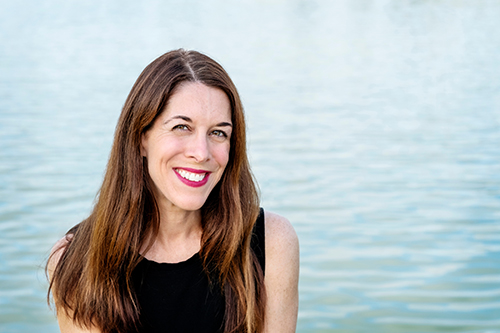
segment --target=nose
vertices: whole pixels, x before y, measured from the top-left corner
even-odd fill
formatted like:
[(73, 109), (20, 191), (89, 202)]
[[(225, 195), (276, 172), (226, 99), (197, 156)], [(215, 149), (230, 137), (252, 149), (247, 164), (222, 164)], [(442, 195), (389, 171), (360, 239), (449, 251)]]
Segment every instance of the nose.
[(192, 158), (197, 162), (203, 162), (209, 159), (210, 155), (209, 144), (207, 136), (201, 133), (197, 133), (191, 137), (186, 148), (185, 153), (187, 157)]

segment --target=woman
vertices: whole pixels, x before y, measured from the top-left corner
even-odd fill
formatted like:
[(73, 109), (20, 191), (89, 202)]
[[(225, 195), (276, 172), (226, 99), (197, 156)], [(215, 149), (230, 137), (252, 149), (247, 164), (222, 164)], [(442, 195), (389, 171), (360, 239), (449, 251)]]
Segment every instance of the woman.
[(298, 240), (290, 223), (281, 216), (259, 209), (259, 201), (246, 154), (245, 124), (243, 110), (236, 88), (223, 68), (209, 57), (194, 51), (176, 50), (161, 56), (145, 68), (134, 85), (125, 103), (116, 129), (114, 141), (103, 183), (91, 215), (72, 229), (54, 247), (47, 268), (61, 332), (291, 332), (295, 330), (298, 304)]

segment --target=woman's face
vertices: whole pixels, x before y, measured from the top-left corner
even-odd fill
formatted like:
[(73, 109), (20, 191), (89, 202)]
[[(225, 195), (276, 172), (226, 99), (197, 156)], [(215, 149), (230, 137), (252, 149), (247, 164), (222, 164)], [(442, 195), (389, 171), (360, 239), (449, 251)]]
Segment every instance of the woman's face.
[(231, 110), (229, 99), (222, 90), (199, 83), (188, 82), (181, 84), (170, 98), (165, 109), (155, 121), (153, 125), (142, 137), (141, 152), (142, 156), (146, 157), (149, 174), (155, 185), (154, 191), (156, 199), (161, 210), (181, 209), (187, 211), (199, 210), (205, 202), (208, 196), (220, 179), (228, 162), (230, 147), (230, 139), (232, 131)]

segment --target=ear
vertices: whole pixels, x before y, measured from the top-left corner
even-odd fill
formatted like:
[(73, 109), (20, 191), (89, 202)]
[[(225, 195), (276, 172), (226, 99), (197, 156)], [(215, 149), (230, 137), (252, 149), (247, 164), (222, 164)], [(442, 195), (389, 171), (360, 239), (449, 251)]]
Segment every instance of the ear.
[(146, 132), (142, 134), (141, 137), (140, 152), (142, 157), (147, 157), (147, 148), (146, 150), (147, 142), (148, 132)]

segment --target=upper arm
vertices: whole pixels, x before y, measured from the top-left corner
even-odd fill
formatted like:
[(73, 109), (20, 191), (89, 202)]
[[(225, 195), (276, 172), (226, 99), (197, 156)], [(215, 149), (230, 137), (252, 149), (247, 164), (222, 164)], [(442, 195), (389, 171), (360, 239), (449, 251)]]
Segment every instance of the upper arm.
[(266, 253), (265, 284), (267, 297), (267, 301), (265, 323), (265, 332), (295, 332), (298, 310), (298, 289), (299, 267), (299, 245), (297, 236), (292, 226), (288, 220), (278, 215), (266, 211), (265, 220), (265, 241)]
[[(61, 333), (99, 333), (100, 330), (93, 328), (87, 329), (75, 324), (71, 316), (71, 311), (62, 308), (58, 306), (56, 301), (56, 306), (57, 318)], [(53, 274), (68, 244), (71, 239), (72, 235), (66, 235), (57, 242), (53, 247), (50, 254), (47, 265), (47, 272), (50, 280), (52, 280), (54, 274)], [(52, 292), (54, 295), (54, 291), (52, 288)]]

